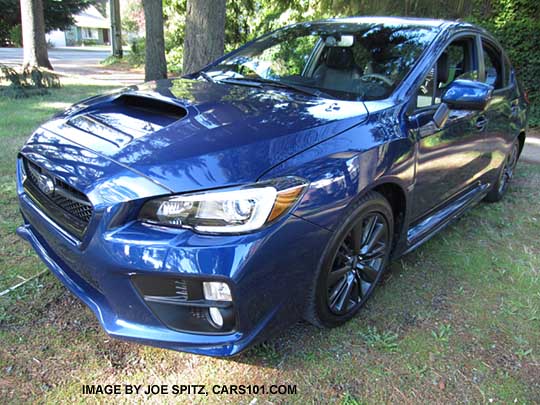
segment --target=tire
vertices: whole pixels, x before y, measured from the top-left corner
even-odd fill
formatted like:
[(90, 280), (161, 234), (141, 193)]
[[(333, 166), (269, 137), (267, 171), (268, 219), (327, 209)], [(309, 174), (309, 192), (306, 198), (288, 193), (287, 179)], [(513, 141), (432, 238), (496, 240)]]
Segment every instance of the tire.
[(320, 327), (337, 327), (352, 318), (371, 296), (375, 287), (378, 283), (388, 263), (392, 247), (394, 223), (392, 208), (386, 199), (378, 193), (370, 192), (351, 207), (346, 218), (339, 226), (324, 252), (312, 287), (308, 295), (305, 316), (306, 321)]
[(519, 156), (519, 140), (516, 138), (513, 143), (511, 148), (501, 166), (497, 179), (492, 188), (486, 196), (485, 201), (492, 203), (500, 201), (504, 196), (513, 177), (515, 169)]

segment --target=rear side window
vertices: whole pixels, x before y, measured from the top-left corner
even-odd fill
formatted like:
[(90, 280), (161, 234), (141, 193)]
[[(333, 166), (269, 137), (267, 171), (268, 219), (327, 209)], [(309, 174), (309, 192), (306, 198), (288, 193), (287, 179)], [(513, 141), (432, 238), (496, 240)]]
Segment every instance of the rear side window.
[(492, 86), (496, 89), (499, 89), (503, 87), (504, 78), (503, 77), (502, 56), (500, 51), (496, 47), (490, 43), (482, 39), (482, 43), (484, 59), (484, 82)]
[(509, 86), (512, 82), (513, 81), (512, 74), (512, 67), (507, 57), (503, 55), (504, 73), (503, 87)]

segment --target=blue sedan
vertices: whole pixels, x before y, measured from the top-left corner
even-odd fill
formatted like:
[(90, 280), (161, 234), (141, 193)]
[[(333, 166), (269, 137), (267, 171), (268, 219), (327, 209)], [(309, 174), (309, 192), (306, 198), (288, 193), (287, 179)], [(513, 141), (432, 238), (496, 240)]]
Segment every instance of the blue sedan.
[(18, 193), (24, 223), (18, 230), (57, 277), (93, 311), (108, 335), (160, 347), (214, 356), (232, 356), (302, 318), (322, 327), (337, 327), (352, 318), (372, 294), (389, 262), (419, 246), (477, 202), (498, 202), (506, 192), (525, 140), (528, 100), (505, 53), (491, 34), (470, 24), (437, 20), (363, 17), (295, 24), (262, 36), (189, 76), (144, 84), (82, 101), (59, 114), (36, 130), (20, 152), (17, 163)]

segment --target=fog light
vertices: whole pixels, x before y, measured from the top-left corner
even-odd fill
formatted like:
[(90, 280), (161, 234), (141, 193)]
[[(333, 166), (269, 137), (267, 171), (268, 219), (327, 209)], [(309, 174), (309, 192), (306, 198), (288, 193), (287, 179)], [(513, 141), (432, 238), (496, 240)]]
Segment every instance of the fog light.
[(209, 310), (209, 314), (212, 321), (218, 328), (222, 328), (224, 323), (223, 317), (219, 309), (215, 307), (210, 307)]
[[(232, 301), (232, 298), (229, 286), (225, 283), (221, 282), (203, 282), (204, 296), (206, 300), (221, 301)], [(218, 308), (211, 308), (214, 309)]]

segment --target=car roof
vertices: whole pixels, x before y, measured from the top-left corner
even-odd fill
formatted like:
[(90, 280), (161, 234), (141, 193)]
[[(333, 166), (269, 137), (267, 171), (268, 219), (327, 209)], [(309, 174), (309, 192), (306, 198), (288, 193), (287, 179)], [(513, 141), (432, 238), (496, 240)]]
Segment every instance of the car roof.
[(478, 29), (475, 25), (461, 21), (454, 21), (438, 19), (407, 17), (372, 16), (351, 16), (353, 17), (335, 18), (321, 20), (318, 22), (349, 23), (385, 24), (393, 24), (421, 26), (439, 28), (445, 28), (454, 27)]

